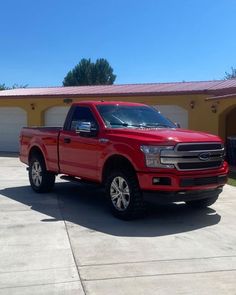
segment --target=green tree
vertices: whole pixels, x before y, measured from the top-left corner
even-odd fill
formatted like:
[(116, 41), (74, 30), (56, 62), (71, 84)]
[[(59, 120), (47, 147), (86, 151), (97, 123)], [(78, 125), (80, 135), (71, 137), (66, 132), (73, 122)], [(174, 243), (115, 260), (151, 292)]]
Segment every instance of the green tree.
[(0, 90), (7, 90), (21, 88), (26, 88), (28, 87), (27, 83), (26, 85), (13, 84), (12, 87), (9, 87), (4, 84), (0, 84)]
[(7, 88), (5, 84), (0, 84), (0, 90), (5, 90), (9, 89), (8, 86)]
[(97, 59), (95, 63), (91, 62), (91, 59), (82, 59), (73, 69), (68, 72), (63, 81), (63, 86), (72, 86), (95, 85), (109, 85), (113, 84), (117, 76), (113, 74), (113, 70), (112, 68), (106, 59), (100, 58), (102, 59)]
[(226, 72), (225, 73), (225, 77), (224, 78), (225, 80), (230, 79), (235, 79), (236, 77), (236, 68), (232, 67), (231, 68), (231, 72), (230, 73)]
[(14, 83), (10, 89), (16, 89), (23, 88), (27, 88), (28, 86), (28, 84), (23, 84), (25, 85), (21, 84), (20, 85), (15, 83), (15, 85)]

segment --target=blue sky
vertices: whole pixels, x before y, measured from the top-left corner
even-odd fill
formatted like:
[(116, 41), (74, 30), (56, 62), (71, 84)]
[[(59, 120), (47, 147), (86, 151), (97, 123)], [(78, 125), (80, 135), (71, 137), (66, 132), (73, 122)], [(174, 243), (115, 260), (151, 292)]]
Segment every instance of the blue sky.
[(230, 0), (69, 0), (65, 1), (59, 0), (2, 0), (1, 5), (0, 30), (1, 41), (0, 46), (0, 84), (4, 83), (9, 86), (15, 84), (27, 84), (31, 87), (38, 86), (60, 86), (65, 75), (71, 69), (83, 58), (106, 58), (110, 63), (117, 77), (115, 84), (132, 83), (141, 83), (222, 79), (226, 71), (230, 71), (231, 66), (236, 67), (236, 40), (235, 36), (236, 22), (236, 0)]

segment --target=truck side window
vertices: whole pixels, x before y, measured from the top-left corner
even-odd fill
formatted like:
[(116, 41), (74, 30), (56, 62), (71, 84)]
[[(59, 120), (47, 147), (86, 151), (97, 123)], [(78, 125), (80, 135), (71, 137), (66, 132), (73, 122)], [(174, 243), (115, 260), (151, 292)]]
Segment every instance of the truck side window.
[(98, 129), (98, 125), (96, 121), (96, 120), (93, 115), (92, 112), (89, 107), (88, 107), (79, 106), (75, 108), (72, 118), (70, 126), (70, 130), (74, 130), (76, 129), (76, 125), (80, 122), (91, 122), (92, 126), (97, 127)]

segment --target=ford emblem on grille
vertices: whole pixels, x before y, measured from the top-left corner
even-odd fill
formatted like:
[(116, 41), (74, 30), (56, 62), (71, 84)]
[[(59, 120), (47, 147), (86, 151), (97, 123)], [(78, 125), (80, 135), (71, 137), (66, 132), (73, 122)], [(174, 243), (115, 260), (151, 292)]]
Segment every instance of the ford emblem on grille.
[(200, 160), (204, 161), (208, 161), (210, 158), (211, 154), (208, 152), (203, 152), (205, 153), (200, 153), (198, 157), (199, 157)]

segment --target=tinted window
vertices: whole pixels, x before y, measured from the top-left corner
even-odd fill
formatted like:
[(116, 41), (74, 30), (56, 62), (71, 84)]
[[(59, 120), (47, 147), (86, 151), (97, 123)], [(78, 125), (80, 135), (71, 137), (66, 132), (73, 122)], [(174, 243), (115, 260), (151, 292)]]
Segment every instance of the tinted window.
[(119, 128), (123, 127), (134, 128), (140, 127), (147, 128), (156, 128), (154, 127), (163, 128), (176, 128), (175, 124), (163, 116), (155, 109), (151, 107), (147, 106), (135, 106), (113, 105), (98, 105), (97, 108), (105, 123), (107, 127), (114, 128)]
[(96, 120), (93, 115), (92, 112), (89, 107), (76, 107), (73, 114), (70, 127), (70, 130), (75, 130), (78, 123), (79, 122), (91, 122), (93, 127), (98, 127)]

